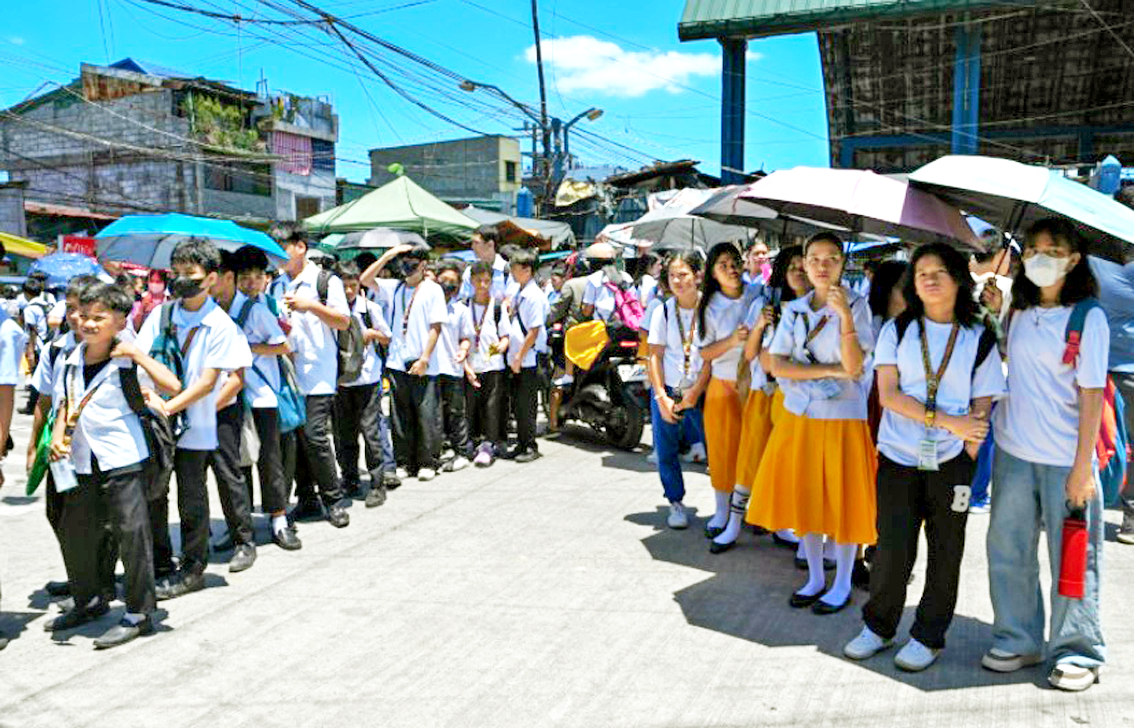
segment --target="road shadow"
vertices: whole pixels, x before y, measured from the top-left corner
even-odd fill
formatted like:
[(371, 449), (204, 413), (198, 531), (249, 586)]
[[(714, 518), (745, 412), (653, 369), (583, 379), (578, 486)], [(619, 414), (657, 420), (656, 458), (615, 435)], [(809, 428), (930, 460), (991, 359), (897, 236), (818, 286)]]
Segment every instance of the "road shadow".
[(0, 633), (12, 643), (21, 636), (27, 629), (29, 624), (39, 618), (44, 616), (44, 612), (0, 612)]
[(39, 500), (39, 496), (32, 495), (34, 496), (4, 496), (1, 500), (5, 505), (20, 506), (29, 505), (34, 503)]
[[(51, 641), (60, 646), (72, 647), (78, 645), (70, 641), (74, 637), (80, 637), (93, 640), (99, 637), (116, 624), (124, 617), (125, 608), (116, 608), (96, 619), (86, 623), (74, 629), (51, 633)], [(155, 633), (172, 632), (173, 628), (165, 624), (164, 620), (168, 617), (168, 611), (159, 607), (152, 615), (152, 619)]]
[[(863, 590), (854, 589), (852, 606), (835, 615), (817, 616), (808, 609), (792, 609), (788, 603), (790, 597), (807, 579), (793, 564), (794, 549), (776, 546), (769, 535), (755, 536), (750, 532), (742, 532), (739, 545), (727, 553), (714, 555), (709, 552), (702, 518), (691, 519), (690, 528), (677, 532), (666, 527), (667, 507), (659, 507), (653, 511), (627, 515), (624, 520), (654, 530), (641, 541), (653, 559), (702, 570), (711, 576), (673, 594), (689, 624), (770, 647), (813, 646), (821, 653), (843, 660), (842, 647), (862, 629), (861, 608), (867, 596)], [(982, 670), (978, 662), (991, 642), (991, 624), (957, 613), (948, 633), (948, 645), (932, 668), (922, 673), (907, 673), (893, 666), (894, 648), (865, 661), (853, 664), (926, 692), (1023, 683), (1047, 686), (1042, 666), (1005, 675)], [(899, 646), (906, 641), (915, 607), (907, 607), (897, 634)], [(917, 578), (909, 593), (917, 597), (925, 580)]]

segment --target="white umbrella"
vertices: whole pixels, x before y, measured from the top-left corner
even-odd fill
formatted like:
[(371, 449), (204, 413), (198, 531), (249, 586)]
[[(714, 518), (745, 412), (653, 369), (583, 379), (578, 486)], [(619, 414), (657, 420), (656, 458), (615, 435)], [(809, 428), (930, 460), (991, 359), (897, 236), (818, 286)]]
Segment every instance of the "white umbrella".
[(599, 235), (619, 244), (658, 249), (690, 249), (699, 248), (706, 250), (716, 243), (744, 241), (750, 237), (750, 230), (744, 227), (724, 224), (708, 219), (690, 214), (691, 210), (703, 204), (716, 190), (682, 189), (663, 205), (647, 213), (634, 222), (609, 226)]

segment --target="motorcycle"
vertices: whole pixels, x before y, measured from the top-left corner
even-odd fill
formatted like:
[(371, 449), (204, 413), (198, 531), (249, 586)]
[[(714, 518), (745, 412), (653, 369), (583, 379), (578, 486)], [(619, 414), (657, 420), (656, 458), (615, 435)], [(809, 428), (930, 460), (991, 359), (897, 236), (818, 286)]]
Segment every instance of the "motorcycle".
[[(604, 436), (610, 444), (620, 449), (631, 450), (639, 445), (649, 407), (648, 392), (648, 377), (645, 365), (638, 359), (639, 332), (623, 326), (609, 326), (608, 330), (609, 340), (601, 353), (588, 370), (576, 370), (574, 381), (565, 387), (553, 389), (551, 393), (551, 408), (556, 426), (567, 420), (581, 421)], [(550, 344), (557, 360), (563, 361), (564, 332), (561, 326), (552, 327)]]

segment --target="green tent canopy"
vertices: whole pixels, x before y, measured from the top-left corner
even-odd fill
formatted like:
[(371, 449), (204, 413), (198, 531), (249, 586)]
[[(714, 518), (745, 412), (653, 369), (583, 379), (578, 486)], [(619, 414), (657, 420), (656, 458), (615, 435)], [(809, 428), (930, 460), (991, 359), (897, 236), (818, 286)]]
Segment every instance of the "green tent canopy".
[(304, 222), (309, 232), (316, 234), (343, 233), (368, 230), (379, 227), (420, 233), (423, 237), (440, 236), (465, 240), (479, 224), (434, 196), (405, 176), (401, 176), (355, 200), (308, 218)]

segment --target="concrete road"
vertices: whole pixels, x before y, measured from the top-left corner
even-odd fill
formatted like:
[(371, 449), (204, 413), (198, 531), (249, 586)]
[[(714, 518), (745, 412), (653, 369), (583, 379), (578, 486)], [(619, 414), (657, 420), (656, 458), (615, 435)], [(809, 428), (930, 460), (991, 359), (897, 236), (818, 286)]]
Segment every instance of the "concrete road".
[[(291, 554), (263, 544), (253, 570), (229, 576), (221, 554), (209, 570), (209, 589), (162, 605), (160, 633), (106, 653), (92, 650), (91, 639), (113, 623), (119, 608), (94, 625), (54, 639), (41, 626), (56, 609), (41, 589), (46, 580), (63, 578), (62, 562), (43, 515), (42, 499), (23, 497), (22, 458), (13, 455), (3, 467), (9, 482), (0, 493), (0, 572), (4, 594), (0, 626), (17, 636), (0, 656), (0, 726), (7, 728), (250, 726), (461, 726), (866, 726), (1134, 726), (1134, 548), (1115, 544), (1112, 512), (1104, 563), (1103, 618), (1110, 656), (1101, 684), (1078, 696), (1051, 691), (1040, 668), (1002, 677), (979, 669), (978, 660), (989, 643), (991, 615), (983, 548), (987, 517), (972, 517), (957, 619), (938, 665), (922, 675), (906, 675), (892, 667), (892, 652), (858, 665), (840, 658), (841, 647), (860, 628), (861, 591), (854, 608), (827, 618), (788, 608), (788, 595), (803, 582), (788, 552), (746, 532), (741, 546), (724, 555), (709, 555), (698, 517), (687, 532), (666, 531), (660, 485), (643, 455), (609, 451), (583, 429), (544, 443), (541, 461), (445, 475), (430, 483), (408, 482), (379, 510), (351, 507), (352, 525), (341, 531), (322, 523), (302, 525), (303, 551)], [(688, 503), (706, 513), (714, 500), (705, 474), (690, 475)], [(26, 441), (27, 418), (20, 418), (15, 436), (20, 448)], [(921, 592), (920, 575), (911, 588), (911, 604)], [(260, 537), (267, 540), (267, 523), (258, 515)], [(214, 533), (222, 530), (214, 500)]]

